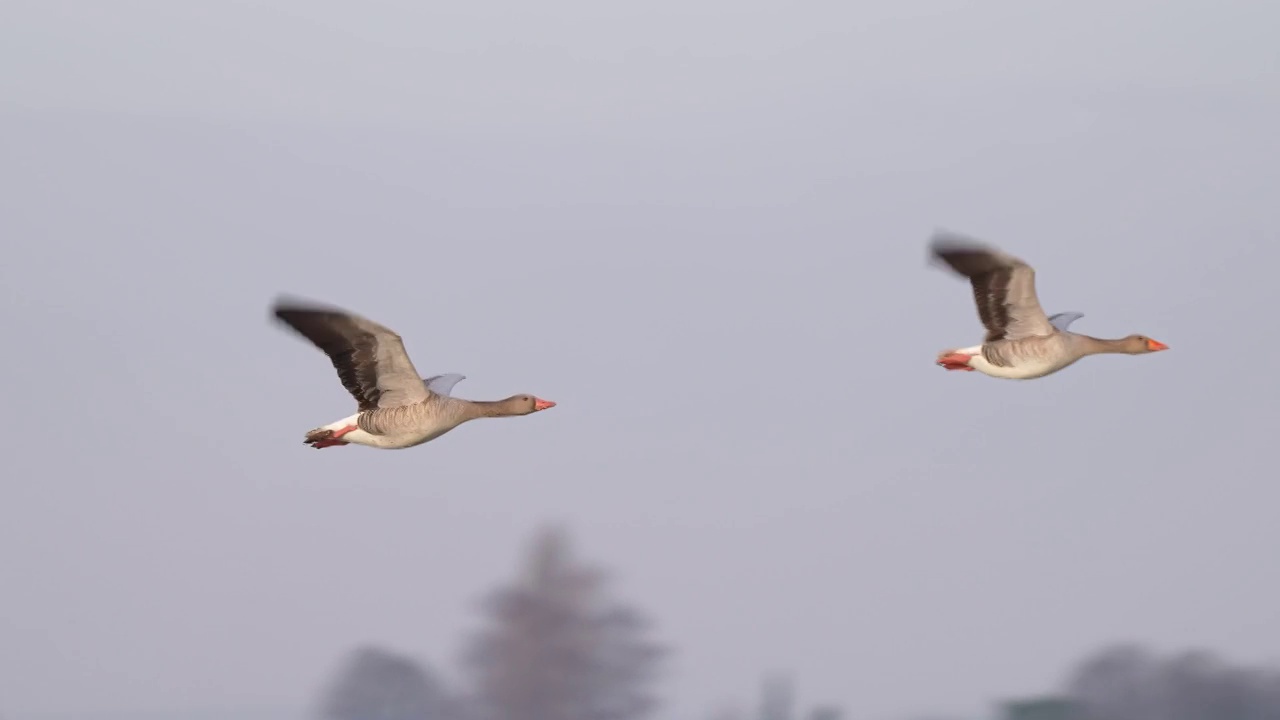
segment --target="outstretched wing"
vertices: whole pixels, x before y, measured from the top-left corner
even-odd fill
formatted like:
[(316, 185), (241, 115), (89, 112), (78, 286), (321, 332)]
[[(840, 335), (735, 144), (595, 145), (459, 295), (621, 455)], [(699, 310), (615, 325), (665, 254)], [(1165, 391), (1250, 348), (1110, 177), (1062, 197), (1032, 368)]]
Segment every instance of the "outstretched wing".
[(979, 243), (969, 238), (951, 233), (939, 232), (933, 237), (932, 250), (934, 256), (949, 265), (953, 270), (969, 279), (980, 318), (987, 331), (985, 341), (990, 342), (1004, 339), (1015, 340), (1029, 337), (1051, 335), (1055, 330), (1039, 303), (1035, 290), (1035, 271), (1031, 266), (1019, 259)]
[(275, 317), (312, 342), (330, 358), (342, 383), (356, 400), (361, 411), (413, 404), (424, 400), (431, 394), (408, 357), (399, 335), (378, 323), (341, 310), (295, 301), (279, 299), (273, 308)]
[(465, 376), (457, 373), (450, 373), (435, 376), (428, 378), (424, 378), (423, 381), (428, 390), (436, 394), (444, 396), (449, 396), (454, 386), (460, 381), (465, 379)]
[(1058, 330), (1063, 332), (1067, 332), (1070, 325), (1084, 316), (1082, 312), (1065, 312), (1056, 314), (1048, 318), (1050, 323)]

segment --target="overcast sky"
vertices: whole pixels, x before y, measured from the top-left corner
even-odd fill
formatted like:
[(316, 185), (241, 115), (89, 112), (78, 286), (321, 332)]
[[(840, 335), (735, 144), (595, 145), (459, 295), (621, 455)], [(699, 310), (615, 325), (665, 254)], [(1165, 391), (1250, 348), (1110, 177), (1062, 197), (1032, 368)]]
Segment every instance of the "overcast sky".
[[(56, 714), (86, 720), (132, 713), (305, 708), (344, 650), (372, 640), (451, 669), (481, 594), (513, 573), (523, 544), (543, 522), (566, 522), (583, 555), (616, 571), (616, 591), (650, 613), (676, 653), (664, 684), (665, 719), (698, 718), (728, 701), (752, 705), (763, 672), (790, 670), (804, 702), (840, 702), (857, 718), (892, 718), (918, 711), (981, 714), (998, 698), (1054, 688), (1077, 657), (1112, 639), (1212, 648), (1245, 663), (1280, 659), (1275, 465), (1277, 260), (1280, 256), (1280, 6), (1263, 0), (752, 2), (742, 0), (374, 2), (279, 0), (225, 2), (10, 0), (0, 17), (0, 313), (5, 406), (0, 433), (0, 712), (9, 720)], [(323, 354), (266, 321), (269, 302), (281, 291), (340, 304), (397, 329), (422, 373), (464, 372), (457, 396), (491, 399), (528, 391), (560, 404), (532, 417), (475, 423), (408, 452), (305, 448), (301, 435), (354, 409)], [(1172, 346), (1156, 356), (1090, 358), (1049, 379), (1016, 383), (934, 367), (935, 353), (982, 338), (967, 284), (925, 264), (925, 243), (936, 226), (981, 236), (1034, 263), (1045, 308), (1086, 313), (1072, 329), (1109, 338), (1140, 331)]]

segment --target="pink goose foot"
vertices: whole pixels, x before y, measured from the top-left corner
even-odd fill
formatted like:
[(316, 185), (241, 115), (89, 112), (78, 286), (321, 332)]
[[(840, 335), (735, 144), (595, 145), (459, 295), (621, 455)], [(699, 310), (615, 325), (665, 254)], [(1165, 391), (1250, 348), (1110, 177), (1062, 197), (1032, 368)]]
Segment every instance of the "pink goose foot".
[(968, 365), (973, 356), (967, 354), (955, 352), (940, 355), (937, 360), (937, 364), (950, 371), (972, 371), (975, 369)]
[(306, 442), (314, 448), (319, 449), (330, 447), (348, 445), (348, 442), (340, 439), (340, 438), (358, 428), (354, 425), (350, 425), (335, 431), (327, 431), (319, 432), (309, 435)]

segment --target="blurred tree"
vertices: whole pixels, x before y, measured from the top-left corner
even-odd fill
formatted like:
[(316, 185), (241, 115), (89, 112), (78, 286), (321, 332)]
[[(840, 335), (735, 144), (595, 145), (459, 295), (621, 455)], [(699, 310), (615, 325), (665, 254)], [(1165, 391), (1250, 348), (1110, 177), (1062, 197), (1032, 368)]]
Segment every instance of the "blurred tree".
[(781, 676), (776, 676), (765, 679), (762, 687), (759, 720), (793, 720), (795, 700), (793, 684), (789, 678)]
[(362, 647), (351, 652), (326, 690), (321, 703), (320, 716), (326, 720), (453, 720), (456, 716), (450, 700), (438, 681), (424, 668), (410, 659), (376, 647)]
[(1003, 702), (1003, 711), (1001, 717), (1005, 720), (1078, 720), (1080, 716), (1079, 707), (1071, 699), (1058, 696), (1043, 696), (1039, 697)]
[(478, 720), (629, 720), (647, 716), (656, 704), (651, 687), (663, 650), (645, 639), (648, 623), (634, 609), (612, 602), (603, 592), (604, 576), (600, 571), (573, 562), (565, 534), (551, 528), (536, 537), (523, 572), (517, 583), (494, 592), (483, 605), (490, 624), (474, 637), (466, 653), (466, 667), (472, 679)]
[(1115, 720), (1144, 720), (1146, 713), (1152, 712), (1159, 700), (1149, 696), (1154, 687), (1153, 680), (1157, 660), (1145, 649), (1135, 645), (1117, 645), (1106, 649), (1083, 661), (1076, 670), (1069, 686), (1071, 696), (1081, 704), (1083, 716), (1089, 720), (1107, 720), (1115, 715)]
[(1070, 682), (1070, 693), (1082, 709), (1082, 720), (1280, 720), (1280, 673), (1273, 669), (1250, 669), (1228, 666), (1208, 653), (1194, 652), (1162, 659), (1139, 647), (1126, 645), (1105, 649), (1081, 663)]
[[(759, 709), (757, 716), (757, 720), (794, 720), (797, 716), (797, 707), (795, 687), (793, 681), (785, 675), (774, 675), (765, 678), (762, 684)], [(827, 705), (812, 707), (803, 717), (807, 720), (842, 720), (844, 713), (839, 707)]]

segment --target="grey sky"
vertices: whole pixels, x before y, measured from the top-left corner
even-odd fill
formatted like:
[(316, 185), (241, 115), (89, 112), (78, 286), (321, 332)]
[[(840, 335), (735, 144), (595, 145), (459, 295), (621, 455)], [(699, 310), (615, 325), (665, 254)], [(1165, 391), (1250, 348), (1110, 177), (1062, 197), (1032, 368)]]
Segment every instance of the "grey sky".
[[(724, 701), (750, 698), (763, 671), (791, 670), (804, 701), (840, 701), (858, 717), (984, 709), (992, 698), (1049, 688), (1080, 654), (1115, 638), (1212, 647), (1246, 662), (1274, 659), (1280, 595), (1272, 430), (1277, 406), (1274, 263), (1280, 258), (1280, 64), (1275, 3), (1232, 1), (765, 3), (689, 0), (610, 6), (594, 2), (70, 2), (8, 2), (0, 26), (0, 316), (7, 331), (0, 495), (0, 711), (8, 716), (218, 707), (301, 707), (349, 645), (380, 641), (450, 667), (481, 593), (512, 572), (519, 547), (544, 520), (568, 522), (583, 554), (617, 571), (619, 592), (651, 613), (678, 653), (670, 669), (668, 717), (697, 717)], [(411, 452), (306, 449), (300, 435), (353, 407), (322, 354), (267, 322), (267, 303), (282, 290), (341, 304), (397, 328), (421, 371), (466, 373), (455, 394), (481, 399), (531, 391), (560, 405), (531, 418), (477, 423)], [(1046, 309), (1085, 312), (1073, 329), (1101, 336), (1148, 333), (1173, 349), (1151, 357), (1090, 359), (1048, 379), (1024, 384), (938, 370), (935, 352), (982, 337), (964, 282), (924, 265), (924, 244), (936, 225), (982, 236), (1035, 263)]]

